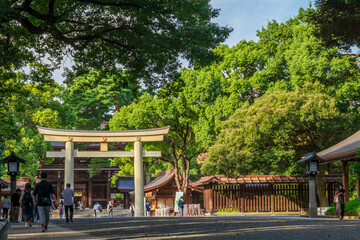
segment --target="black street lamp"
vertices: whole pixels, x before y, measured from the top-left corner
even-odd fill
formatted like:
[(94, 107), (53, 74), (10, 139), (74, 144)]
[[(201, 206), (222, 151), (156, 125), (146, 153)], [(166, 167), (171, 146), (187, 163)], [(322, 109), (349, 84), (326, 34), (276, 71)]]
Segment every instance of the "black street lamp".
[(303, 164), (304, 162), (306, 171), (305, 172), (309, 177), (309, 217), (313, 218), (318, 216), (317, 215), (317, 211), (316, 192), (315, 175), (319, 173), (318, 168), (319, 163), (324, 162), (326, 161), (320, 157), (315, 153), (317, 152), (310, 152), (312, 153), (308, 153), (305, 157), (298, 161), (298, 163)]
[(11, 152), (10, 155), (5, 158), (3, 158), (0, 162), (5, 163), (7, 163), (8, 169), (8, 173), (11, 177), (11, 194), (15, 192), (16, 188), (16, 176), (19, 175), (19, 163), (25, 163), (25, 160), (17, 156), (16, 155), (14, 152)]

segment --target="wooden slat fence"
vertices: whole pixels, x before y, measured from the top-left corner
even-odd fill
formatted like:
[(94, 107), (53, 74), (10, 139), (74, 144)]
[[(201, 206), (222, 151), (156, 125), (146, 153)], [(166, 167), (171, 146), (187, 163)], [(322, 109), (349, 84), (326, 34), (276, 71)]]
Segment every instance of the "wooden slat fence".
[[(287, 212), (303, 210), (308, 208), (308, 199), (309, 197), (308, 184), (246, 184), (217, 184), (210, 186), (210, 191), (205, 191), (204, 200), (206, 209), (212, 209), (212, 212), (216, 212), (220, 211), (225, 212)], [(335, 185), (332, 183), (327, 183), (326, 186), (327, 196), (329, 203), (331, 203), (335, 192)]]

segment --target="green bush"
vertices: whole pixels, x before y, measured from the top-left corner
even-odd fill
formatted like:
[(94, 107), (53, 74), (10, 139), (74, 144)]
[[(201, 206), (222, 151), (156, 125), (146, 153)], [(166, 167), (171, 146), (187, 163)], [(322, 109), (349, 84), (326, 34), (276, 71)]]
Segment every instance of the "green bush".
[[(349, 202), (345, 203), (345, 213), (360, 213), (360, 198), (357, 198)], [(332, 214), (336, 212), (336, 204), (334, 203), (332, 203), (331, 207), (326, 212), (326, 214)]]

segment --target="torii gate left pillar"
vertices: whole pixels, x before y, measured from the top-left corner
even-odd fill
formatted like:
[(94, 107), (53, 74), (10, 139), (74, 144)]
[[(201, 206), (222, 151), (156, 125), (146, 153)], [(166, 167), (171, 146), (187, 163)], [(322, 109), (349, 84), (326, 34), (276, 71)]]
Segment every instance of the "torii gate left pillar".
[[(74, 142), (70, 141), (67, 141), (65, 144), (65, 162), (64, 181), (64, 188), (66, 187), (67, 183), (70, 183), (72, 189), (75, 189), (74, 180)], [(60, 197), (58, 196), (57, 196), (58, 198)]]
[[(54, 157), (65, 158), (65, 162), (64, 187), (69, 182), (74, 189), (74, 157), (87, 157), (91, 158), (100, 157), (104, 158), (125, 157), (134, 157), (134, 173), (135, 195), (135, 216), (144, 216), (144, 192), (143, 157), (161, 157), (161, 151), (147, 151), (142, 149), (142, 142), (146, 142), (163, 141), (164, 135), (169, 132), (170, 127), (151, 129), (134, 130), (126, 131), (91, 131), (69, 130), (45, 128), (37, 126), (39, 133), (43, 135), (45, 141), (65, 142), (65, 151), (50, 151), (46, 153), (46, 157)], [(134, 150), (128, 151), (108, 151), (108, 142), (134, 142)], [(74, 142), (100, 142), (100, 151), (79, 151), (74, 149)]]

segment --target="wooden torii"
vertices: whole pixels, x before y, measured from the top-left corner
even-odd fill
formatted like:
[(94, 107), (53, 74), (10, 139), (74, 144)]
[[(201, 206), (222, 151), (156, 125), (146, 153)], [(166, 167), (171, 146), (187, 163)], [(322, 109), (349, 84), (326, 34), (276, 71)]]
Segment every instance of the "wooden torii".
[[(144, 216), (144, 188), (143, 165), (143, 157), (161, 157), (161, 151), (147, 151), (142, 149), (142, 142), (148, 142), (163, 141), (164, 135), (168, 133), (170, 128), (169, 126), (161, 128), (135, 130), (117, 131), (101, 131), (79, 130), (71, 130), (47, 128), (39, 126), (37, 126), (39, 133), (43, 135), (45, 141), (65, 142), (65, 150), (59, 151), (50, 151), (46, 152), (46, 157), (65, 158), (64, 181), (64, 186), (69, 182), (74, 189), (74, 157), (87, 157), (91, 158), (100, 157), (106, 158), (125, 157), (134, 157), (134, 174), (135, 196), (135, 216)], [(108, 142), (134, 142), (134, 150), (128, 151), (108, 151)], [(100, 142), (100, 151), (79, 151), (74, 148), (74, 142)]]

